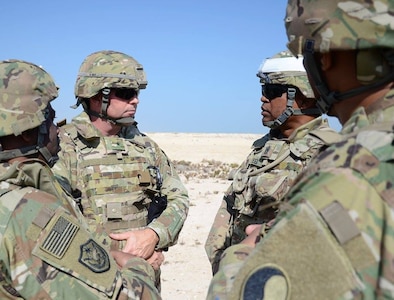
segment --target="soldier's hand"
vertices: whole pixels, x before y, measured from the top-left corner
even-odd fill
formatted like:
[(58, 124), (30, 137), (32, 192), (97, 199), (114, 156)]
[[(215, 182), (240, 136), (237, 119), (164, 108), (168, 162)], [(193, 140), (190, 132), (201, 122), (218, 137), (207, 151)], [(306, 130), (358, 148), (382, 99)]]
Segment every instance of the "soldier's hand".
[(135, 256), (128, 253), (125, 253), (121, 251), (117, 250), (111, 250), (110, 253), (113, 257), (115, 260), (117, 264), (120, 268), (123, 268), (124, 264), (125, 266), (127, 262)]
[(252, 247), (255, 247), (256, 243), (258, 243), (260, 239), (260, 233), (262, 226), (261, 224), (253, 224), (247, 226), (245, 231), (247, 235), (247, 237), (240, 243), (248, 245)]
[(122, 251), (142, 258), (147, 259), (151, 257), (159, 240), (158, 236), (153, 230), (149, 228), (144, 228), (146, 229), (130, 231), (122, 233), (111, 233), (110, 236), (112, 239), (119, 240), (127, 240), (125, 246)]
[(147, 261), (153, 268), (155, 270), (159, 270), (160, 268), (160, 267), (164, 261), (164, 253), (163, 255), (162, 251), (154, 251), (154, 252), (151, 257), (148, 258)]

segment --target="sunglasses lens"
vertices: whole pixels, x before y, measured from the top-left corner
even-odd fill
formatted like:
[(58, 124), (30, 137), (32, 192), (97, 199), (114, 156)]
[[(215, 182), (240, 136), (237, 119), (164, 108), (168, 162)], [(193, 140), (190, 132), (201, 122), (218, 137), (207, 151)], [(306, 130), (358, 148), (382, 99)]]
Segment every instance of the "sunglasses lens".
[(262, 85), (262, 95), (270, 101), (278, 97), (281, 97), (283, 93), (284, 93), (287, 91), (287, 87), (286, 85), (276, 84), (264, 84), (266, 85)]
[(136, 90), (132, 89), (116, 89), (114, 94), (115, 94), (116, 97), (119, 98), (126, 100), (129, 100), (138, 96), (138, 92)]

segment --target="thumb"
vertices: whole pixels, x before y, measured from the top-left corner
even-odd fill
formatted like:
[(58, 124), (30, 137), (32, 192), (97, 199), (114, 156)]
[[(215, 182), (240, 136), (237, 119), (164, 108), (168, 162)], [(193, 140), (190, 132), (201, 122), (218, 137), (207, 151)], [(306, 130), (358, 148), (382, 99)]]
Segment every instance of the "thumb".
[(250, 224), (252, 225), (248, 225), (245, 230), (246, 234), (249, 235), (254, 231), (256, 230), (260, 231), (262, 226), (261, 224)]
[(129, 233), (125, 232), (123, 233), (111, 233), (109, 234), (110, 238), (114, 239), (115, 240), (123, 240), (127, 239), (129, 235), (127, 234)]

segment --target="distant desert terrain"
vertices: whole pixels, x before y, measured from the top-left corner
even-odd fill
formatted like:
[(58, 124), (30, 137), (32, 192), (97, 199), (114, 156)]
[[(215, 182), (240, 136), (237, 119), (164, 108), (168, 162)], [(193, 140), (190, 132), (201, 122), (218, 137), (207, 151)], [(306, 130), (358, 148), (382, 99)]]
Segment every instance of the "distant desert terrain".
[(152, 139), (158, 143), (170, 159), (174, 162), (189, 193), (190, 201), (190, 210), (177, 244), (169, 249), (165, 254), (165, 261), (162, 267), (162, 296), (164, 300), (174, 300), (205, 299), (211, 277), (211, 269), (204, 248), (206, 238), (222, 198), (223, 194), (230, 183), (226, 180), (228, 171), (232, 168), (239, 166), (249, 153), (253, 142), (262, 135), (253, 134), (191, 133), (147, 133)]

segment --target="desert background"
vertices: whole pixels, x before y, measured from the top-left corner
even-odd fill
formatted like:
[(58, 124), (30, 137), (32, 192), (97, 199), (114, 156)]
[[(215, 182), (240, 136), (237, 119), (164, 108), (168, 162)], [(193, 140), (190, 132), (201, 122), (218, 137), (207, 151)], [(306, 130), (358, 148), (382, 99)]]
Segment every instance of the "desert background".
[(253, 142), (263, 135), (253, 134), (193, 133), (147, 133), (152, 139), (156, 141), (175, 165), (182, 180), (189, 192), (190, 204), (189, 213), (176, 245), (170, 248), (165, 254), (165, 260), (161, 269), (162, 289), (161, 293), (164, 300), (174, 300), (205, 299), (211, 277), (211, 269), (204, 248), (205, 240), (222, 199), (223, 194), (230, 183), (227, 179), (227, 175), (230, 170), (239, 166), (249, 153)]

